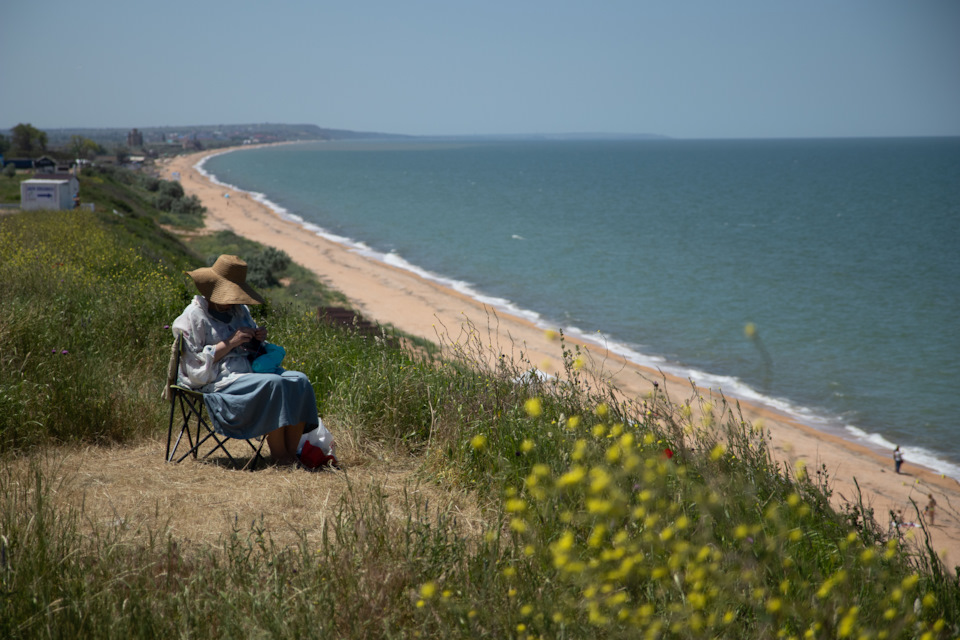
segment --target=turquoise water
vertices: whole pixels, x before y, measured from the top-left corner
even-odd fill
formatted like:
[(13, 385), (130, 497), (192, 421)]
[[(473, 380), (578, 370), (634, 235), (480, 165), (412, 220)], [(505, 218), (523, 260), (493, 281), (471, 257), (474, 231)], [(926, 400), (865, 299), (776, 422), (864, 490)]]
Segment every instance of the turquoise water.
[[(899, 443), (908, 458), (960, 479), (960, 364), (960, 139), (878, 139), (874, 140), (389, 142), (307, 143), (224, 154), (209, 159), (203, 168), (221, 181), (252, 192), (286, 216), (372, 256), (416, 271), (548, 326), (609, 345), (638, 362), (685, 376), (735, 397), (766, 403), (821, 429), (886, 450)], [(746, 338), (745, 324), (754, 322), (760, 341)]]

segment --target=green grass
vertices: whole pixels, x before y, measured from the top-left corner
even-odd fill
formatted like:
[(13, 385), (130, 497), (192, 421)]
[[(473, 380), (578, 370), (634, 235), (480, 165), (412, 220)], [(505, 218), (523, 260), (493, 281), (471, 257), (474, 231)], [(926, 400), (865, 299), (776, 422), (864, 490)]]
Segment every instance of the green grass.
[(146, 259), (129, 236), (115, 234), (92, 213), (72, 211), (67, 213), (33, 212), (0, 219), (0, 275), (8, 285), (0, 305), (0, 341), (5, 346), (0, 357), (0, 451), (23, 449), (50, 439), (59, 440), (85, 439), (94, 442), (121, 441), (131, 437), (145, 418), (159, 418), (163, 409), (156, 406), (157, 382), (138, 373), (161, 367), (165, 356), (157, 347), (171, 340), (166, 326), (184, 305), (185, 291), (163, 264)]
[(205, 210), (193, 197), (160, 197), (169, 187), (178, 194), (183, 194), (180, 184), (162, 180), (119, 167), (102, 166), (86, 168), (80, 177), (80, 196), (83, 203), (93, 203), (98, 211), (112, 212), (120, 216), (148, 217), (160, 224), (183, 229), (196, 229), (202, 227)]
[(20, 183), (25, 176), (18, 175), (11, 177), (0, 173), (0, 202), (9, 203), (20, 202)]
[[(129, 442), (164, 429), (167, 406), (159, 400), (171, 335), (168, 326), (193, 294), (180, 271), (198, 259), (134, 210), (127, 216), (70, 212), (0, 218), (0, 274), (8, 288), (0, 303), (0, 445), (0, 634), (4, 637), (449, 637), (532, 638), (743, 637), (945, 638), (960, 635), (960, 584), (930, 550), (887, 539), (861, 506), (834, 512), (823, 472), (785, 469), (772, 462), (764, 436), (743, 422), (735, 406), (701, 400), (705, 423), (659, 394), (622, 404), (580, 368), (582, 354), (559, 343), (566, 371), (558, 383), (517, 382), (525, 363), (488, 368), (476, 329), (452, 349), (458, 356), (442, 361), (427, 351), (405, 352), (383, 337), (366, 337), (318, 323), (312, 307), (273, 300), (255, 311), (288, 353), (288, 366), (304, 371), (315, 384), (321, 412), (357, 439), (416, 455), (425, 480), (471, 495), (487, 508), (484, 534), (464, 534), (451, 514), (406, 495), (353, 490), (331, 509), (320, 546), (277, 547), (261, 523), (239, 528), (212, 547), (192, 548), (163, 530), (140, 532), (108, 527), (52, 505), (53, 488), (38, 467), (8, 464), (13, 458), (58, 442)], [(254, 249), (237, 241), (241, 254)]]
[(20, 189), (20, 183), (31, 176), (26, 173), (19, 173), (11, 177), (0, 172), (0, 203), (19, 203), (21, 198)]

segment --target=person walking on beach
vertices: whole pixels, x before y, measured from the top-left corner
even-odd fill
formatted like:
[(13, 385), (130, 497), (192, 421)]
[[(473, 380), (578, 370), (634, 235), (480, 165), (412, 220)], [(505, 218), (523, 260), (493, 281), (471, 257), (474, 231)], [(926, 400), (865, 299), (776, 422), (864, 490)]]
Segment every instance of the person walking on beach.
[(897, 474), (900, 474), (901, 467), (903, 463), (903, 456), (899, 446), (896, 447), (893, 453), (893, 457), (895, 464), (895, 470)]
[(930, 526), (934, 526), (935, 522), (935, 517), (936, 501), (933, 497), (932, 494), (928, 494), (929, 501), (925, 508), (924, 512), (925, 516), (929, 522)]

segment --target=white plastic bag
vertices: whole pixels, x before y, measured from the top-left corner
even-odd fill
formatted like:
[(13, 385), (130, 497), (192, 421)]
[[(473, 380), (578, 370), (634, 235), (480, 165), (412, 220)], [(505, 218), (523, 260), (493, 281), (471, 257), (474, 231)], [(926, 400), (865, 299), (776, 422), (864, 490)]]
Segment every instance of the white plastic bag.
[(319, 423), (317, 428), (303, 434), (299, 442), (296, 454), (300, 455), (305, 442), (310, 442), (311, 445), (318, 447), (327, 455), (333, 455), (332, 444), (333, 446), (333, 436), (326, 428), (318, 416)]

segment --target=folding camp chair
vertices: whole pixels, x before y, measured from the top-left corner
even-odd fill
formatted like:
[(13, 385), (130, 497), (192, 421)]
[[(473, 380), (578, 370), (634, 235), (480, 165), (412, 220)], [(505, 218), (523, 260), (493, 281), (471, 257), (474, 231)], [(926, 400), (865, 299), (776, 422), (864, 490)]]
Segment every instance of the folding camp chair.
[[(218, 450), (222, 451), (234, 466), (241, 469), (248, 468), (253, 471), (262, 458), (261, 451), (266, 440), (265, 436), (244, 440), (251, 448), (253, 456), (243, 464), (224, 446), (230, 438), (216, 433), (205, 416), (204, 393), (178, 385), (179, 362), (184, 347), (182, 337), (178, 335), (172, 347), (164, 396), (170, 403), (170, 418), (166, 451), (166, 462), (180, 462), (191, 455), (196, 459), (202, 446), (211, 441), (212, 448), (202, 456), (204, 460)], [(177, 458), (177, 452), (182, 443), (186, 450)], [(175, 430), (179, 431), (174, 442), (174, 435)]]

